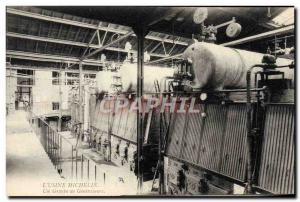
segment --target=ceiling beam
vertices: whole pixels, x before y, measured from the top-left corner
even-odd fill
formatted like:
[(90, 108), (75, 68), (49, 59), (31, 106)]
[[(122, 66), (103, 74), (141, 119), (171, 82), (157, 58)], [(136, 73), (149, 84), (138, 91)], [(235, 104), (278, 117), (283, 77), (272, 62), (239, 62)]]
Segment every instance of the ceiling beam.
[(181, 58), (183, 54), (184, 53), (179, 53), (181, 54), (178, 54), (164, 58), (159, 59), (147, 62), (146, 64), (153, 64), (161, 62), (166, 61), (173, 59), (181, 59)]
[(98, 48), (92, 52), (80, 59), (82, 60), (86, 59), (100, 52), (113, 45), (127, 38), (131, 35), (132, 35), (133, 31), (131, 31), (126, 34), (119, 37), (115, 40), (109, 43), (104, 45), (99, 48)]
[[(52, 68), (54, 67), (42, 67), (34, 66), (18, 65), (8, 65), (7, 64), (6, 69), (21, 70), (25, 69), (28, 70), (35, 70), (52, 71), (59, 71), (59, 68), (58, 67), (54, 69)], [(83, 70), (83, 73), (90, 74), (95, 74), (99, 71), (91, 70)], [(64, 72), (69, 73), (78, 73), (78, 70), (63, 70)]]
[[(52, 38), (42, 37), (30, 35), (22, 34), (11, 32), (7, 32), (6, 36), (9, 37), (19, 38), (23, 39), (39, 41), (54, 43), (58, 43), (59, 44), (75, 46), (82, 47), (87, 47), (97, 49), (101, 47), (101, 46), (98, 45), (85, 43), (72, 41), (66, 40), (56, 39)], [(127, 53), (127, 51), (126, 50), (122, 48), (110, 47), (106, 47), (105, 50), (120, 52)], [(150, 56), (163, 58), (167, 56), (162, 54), (157, 54), (152, 53)], [(137, 51), (132, 51), (135, 52)]]
[[(18, 51), (8, 50), (6, 52), (6, 57), (20, 59), (28, 60), (41, 61), (48, 62), (63, 63), (67, 63), (71, 64), (75, 63), (79, 63), (79, 59), (74, 57), (67, 57), (55, 55), (46, 54), (34, 53)], [(83, 59), (83, 65), (100, 66), (104, 66), (104, 63), (98, 60), (89, 59), (85, 59), (84, 61)], [(113, 61), (108, 61), (105, 63), (110, 63)]]
[[(111, 28), (111, 27), (98, 26), (93, 24), (86, 23), (72, 20), (66, 19), (50, 16), (30, 12), (12, 8), (7, 7), (6, 12), (10, 14), (27, 17), (36, 19), (41, 20), (58, 23), (70, 25), (85, 28), (103, 31), (107, 31), (109, 32), (121, 34), (125, 34), (128, 32), (127, 30)], [(147, 40), (163, 41), (167, 43), (176, 43), (177, 45), (188, 46), (188, 42), (178, 41), (174, 42), (173, 40), (169, 39), (162, 39), (164, 38), (149, 35), (144, 38), (149, 39)], [(130, 36), (136, 36), (133, 32)]]

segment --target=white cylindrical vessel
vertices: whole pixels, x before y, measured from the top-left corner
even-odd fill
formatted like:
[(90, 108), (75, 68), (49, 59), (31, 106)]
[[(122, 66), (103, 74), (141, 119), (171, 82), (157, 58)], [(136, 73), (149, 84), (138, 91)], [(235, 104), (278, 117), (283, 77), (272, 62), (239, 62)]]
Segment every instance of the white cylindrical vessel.
[[(183, 58), (192, 62), (194, 73), (194, 78), (192, 82), (191, 87), (198, 89), (205, 87), (216, 89), (221, 89), (225, 87), (240, 88), (246, 88), (246, 73), (249, 68), (255, 64), (261, 64), (264, 54), (242, 50), (230, 48), (219, 45), (209, 43), (201, 42), (197, 42), (188, 47), (183, 54)], [(294, 80), (294, 70), (287, 67), (288, 68), (282, 68), (279, 70), (285, 72), (285, 77)], [(277, 65), (287, 65), (291, 64), (291, 60), (278, 58), (277, 61)], [(255, 68), (253, 72), (260, 70), (259, 68)]]

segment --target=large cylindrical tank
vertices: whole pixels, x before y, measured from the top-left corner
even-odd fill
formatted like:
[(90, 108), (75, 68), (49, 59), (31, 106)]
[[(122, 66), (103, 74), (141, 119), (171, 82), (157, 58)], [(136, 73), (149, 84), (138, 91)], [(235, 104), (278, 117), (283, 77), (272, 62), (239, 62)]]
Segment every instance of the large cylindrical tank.
[[(208, 43), (202, 42), (198, 42), (191, 45), (187, 48), (183, 54), (184, 59), (191, 61), (195, 75), (195, 76), (190, 86), (195, 89), (200, 89), (205, 87), (209, 87), (215, 89), (220, 89), (228, 87), (239, 88), (246, 88), (246, 74), (248, 69), (255, 64), (261, 64), (264, 54), (242, 50), (230, 48), (219, 45)], [(286, 78), (292, 79), (292, 84), (294, 81), (294, 70), (287, 67), (279, 70), (284, 72)], [(287, 65), (291, 64), (291, 60), (278, 58), (277, 61), (277, 65)], [(255, 68), (253, 72), (260, 70), (260, 68)]]
[(98, 92), (105, 91), (103, 92), (113, 93), (114, 91), (113, 85), (118, 83), (118, 81), (117, 77), (119, 77), (119, 73), (118, 72), (104, 71), (99, 71), (96, 75), (96, 87), (98, 91)]
[[(144, 92), (155, 92), (155, 90), (154, 81), (157, 80), (159, 84), (160, 88), (160, 91), (163, 91), (165, 78), (173, 76), (174, 72), (174, 68), (164, 68), (155, 66), (145, 65), (144, 68)], [(121, 66), (120, 70), (121, 80), (122, 78), (123, 91), (126, 92), (136, 91), (137, 81), (137, 64), (135, 63), (125, 63)]]
[[(97, 73), (96, 78), (96, 85), (98, 92), (104, 91), (105, 92), (111, 93), (115, 92), (113, 88), (113, 84), (122, 84), (122, 92), (132, 92), (136, 91), (137, 81), (137, 63), (131, 63), (125, 62), (120, 68), (121, 69), (117, 72), (105, 71), (101, 71)], [(157, 80), (161, 91), (163, 91), (165, 86), (165, 78), (169, 76), (173, 76), (174, 70), (173, 68), (165, 68), (154, 66), (144, 65), (144, 92), (155, 92), (156, 90), (154, 84), (155, 80)]]

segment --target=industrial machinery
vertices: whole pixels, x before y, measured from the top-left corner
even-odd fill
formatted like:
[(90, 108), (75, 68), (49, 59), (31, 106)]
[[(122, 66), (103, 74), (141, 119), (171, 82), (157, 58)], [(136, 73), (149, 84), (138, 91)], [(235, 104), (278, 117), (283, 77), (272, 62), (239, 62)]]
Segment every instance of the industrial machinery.
[(219, 194), (227, 194), (233, 192), (232, 183), (245, 187), (245, 193), (250, 194), (254, 192), (280, 194), (294, 194), (294, 160), (295, 116), (293, 63), (288, 60), (276, 60), (272, 57), (233, 49), (225, 48), (211, 44), (197, 43), (187, 48), (184, 54), (185, 59), (177, 74), (175, 91), (173, 95), (178, 95), (196, 98), (196, 108), (199, 109), (199, 113), (172, 114), (164, 157), (164, 190), (167, 194), (184, 195)]
[[(148, 85), (143, 102), (147, 102), (147, 98), (160, 95), (170, 98), (175, 97), (185, 97), (187, 101), (185, 105), (190, 106), (194, 97), (197, 113), (171, 113), (167, 111), (160, 113), (152, 111), (142, 113), (144, 131), (143, 138), (144, 142), (143, 147), (144, 153), (142, 161), (144, 180), (159, 180), (158, 186), (160, 194), (175, 195), (200, 195), (205, 194), (216, 195), (234, 193), (234, 183), (245, 188), (245, 193), (253, 193), (294, 194), (294, 119), (295, 115), (294, 92), (294, 75), (293, 64), (291, 60), (276, 59), (273, 57), (247, 51), (222, 47), (217, 45), (205, 43), (195, 43), (187, 48), (183, 55), (185, 59), (176, 70), (172, 70), (173, 75), (163, 74), (164, 79), (159, 81), (155, 79), (152, 84), (149, 78), (146, 83)], [(129, 106), (134, 100), (135, 92), (112, 93), (102, 92), (98, 88), (98, 93), (91, 95), (89, 101), (89, 126), (90, 146), (106, 159), (131, 172), (137, 173), (137, 157), (136, 153), (137, 137), (137, 112), (131, 112), (127, 106), (118, 111), (113, 110), (106, 113), (100, 110), (102, 101), (107, 98), (106, 109), (114, 109), (118, 101), (122, 102), (123, 98), (129, 99)], [(134, 89), (134, 80), (127, 78), (125, 90)]]
[(208, 9), (205, 7), (200, 7), (195, 10), (193, 17), (193, 20), (195, 24), (200, 24), (201, 26), (201, 30), (199, 35), (195, 36), (193, 36), (193, 38), (199, 41), (203, 41), (210, 42), (214, 43), (216, 40), (216, 35), (218, 31), (218, 29), (227, 26), (226, 31), (226, 35), (231, 38), (233, 38), (237, 37), (240, 33), (242, 29), (241, 24), (237, 23), (235, 17), (232, 18), (232, 20), (223, 23), (218, 25), (213, 25), (205, 26), (204, 23), (208, 16)]

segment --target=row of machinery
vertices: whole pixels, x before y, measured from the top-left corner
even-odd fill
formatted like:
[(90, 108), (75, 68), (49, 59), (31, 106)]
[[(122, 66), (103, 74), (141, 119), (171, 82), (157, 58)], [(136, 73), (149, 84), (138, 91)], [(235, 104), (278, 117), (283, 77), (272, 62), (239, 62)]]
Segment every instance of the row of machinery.
[[(195, 99), (193, 105), (198, 109), (198, 113), (173, 113), (168, 110), (161, 112), (154, 109), (143, 113), (143, 157), (141, 162), (144, 181), (153, 180), (152, 191), (157, 189), (161, 194), (176, 195), (228, 194), (235, 193), (234, 184), (244, 187), (244, 193), (251, 193), (294, 194), (294, 166), (295, 137), (294, 68), (293, 61), (285, 59), (276, 59), (262, 54), (219, 46), (202, 42), (197, 42), (188, 47), (183, 55), (184, 59), (171, 73), (165, 73), (147, 80), (145, 96), (142, 102), (146, 102), (151, 97), (166, 97), (170, 100), (175, 97), (186, 98), (186, 107), (190, 106)], [(103, 113), (100, 109), (102, 99), (110, 98), (107, 106), (114, 107), (119, 97), (128, 98), (129, 102), (133, 102), (135, 97), (134, 89), (135, 81), (128, 76), (120, 74), (117, 79), (127, 81), (124, 89), (112, 93), (98, 89), (89, 97), (89, 126), (88, 133), (90, 146), (106, 157), (107, 161), (111, 161), (125, 168), (130, 172), (137, 172), (137, 112), (130, 111), (128, 107), (116, 112)], [(73, 120), (78, 110), (74, 104)], [(113, 83), (115, 76), (111, 79), (104, 80)], [(123, 72), (131, 67), (124, 68)], [(181, 102), (178, 98), (177, 105)], [(145, 66), (145, 70), (150, 67)]]

